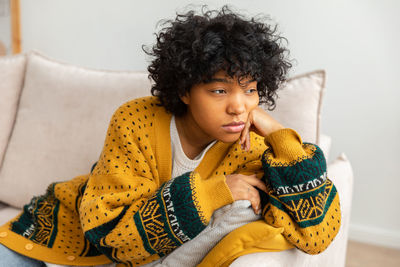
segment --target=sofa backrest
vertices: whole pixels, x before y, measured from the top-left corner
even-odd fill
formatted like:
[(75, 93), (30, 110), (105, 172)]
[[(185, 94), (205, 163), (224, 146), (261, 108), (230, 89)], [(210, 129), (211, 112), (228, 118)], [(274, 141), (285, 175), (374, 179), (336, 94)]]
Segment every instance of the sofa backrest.
[(18, 103), (24, 80), (26, 63), (26, 54), (21, 54), (16, 56), (12, 56), (0, 57), (0, 168), (11, 133), (16, 115)]

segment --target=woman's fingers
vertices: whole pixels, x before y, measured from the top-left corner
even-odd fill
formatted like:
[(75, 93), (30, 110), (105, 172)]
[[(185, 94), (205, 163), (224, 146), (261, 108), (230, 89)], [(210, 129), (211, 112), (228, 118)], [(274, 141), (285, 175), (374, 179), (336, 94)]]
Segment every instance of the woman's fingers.
[(256, 214), (260, 214), (261, 208), (261, 202), (259, 193), (256, 187), (266, 192), (267, 188), (263, 182), (257, 178), (255, 174), (252, 175), (232, 174), (226, 176), (226, 182), (235, 200), (250, 200), (252, 208)]
[(242, 192), (243, 194), (242, 199), (249, 200), (252, 208), (256, 214), (259, 214), (260, 208), (261, 210), (260, 201), (260, 197), (258, 192), (256, 188), (249, 184), (243, 181), (244, 187), (242, 188)]
[(248, 175), (242, 175), (244, 176), (243, 179), (249, 184), (260, 189), (261, 190), (267, 193), (267, 188), (264, 182), (256, 177), (256, 174), (252, 174), (254, 175), (246, 176)]
[(255, 214), (260, 214), (261, 208), (260, 202), (260, 197), (258, 192), (254, 187), (249, 185), (248, 190), (249, 197), (249, 201), (251, 202), (252, 209), (254, 210)]
[(244, 150), (249, 151), (250, 149), (250, 128), (247, 132), (246, 137), (246, 144), (245, 148), (247, 148)]
[(250, 139), (249, 137), (251, 124), (250, 120), (247, 120), (247, 121), (243, 130), (242, 131), (240, 138), (240, 142), (242, 150), (247, 150), (247, 147), (249, 147)]

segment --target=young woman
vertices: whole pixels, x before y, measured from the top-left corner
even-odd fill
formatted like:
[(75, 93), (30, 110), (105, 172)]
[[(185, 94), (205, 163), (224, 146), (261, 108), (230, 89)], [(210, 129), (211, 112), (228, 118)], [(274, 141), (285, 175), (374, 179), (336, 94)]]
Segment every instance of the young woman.
[(221, 11), (206, 11), (199, 15), (192, 11), (178, 16), (158, 33), (156, 45), (146, 53), (154, 57), (148, 69), (153, 82), (152, 96), (128, 101), (118, 108), (112, 116), (101, 155), (89, 174), (79, 176), (67, 182), (55, 183), (49, 186), (45, 195), (33, 198), (20, 215), (1, 228), (0, 262), (9, 262), (17, 257), (40, 264), (47, 262), (64, 265), (98, 265), (113, 262), (136, 266), (152, 262), (168, 254), (200, 234), (207, 226), (214, 211), (237, 200), (249, 200), (253, 210), (266, 224), (282, 228), (282, 235), (291, 245), (312, 254), (321, 252), (328, 246), (338, 231), (340, 224), (339, 200), (334, 185), (327, 177), (325, 157), (316, 144), (303, 143), (295, 130), (286, 128), (257, 105), (263, 102), (275, 107), (274, 97), (291, 64), (285, 59), (286, 49), (280, 45), (281, 39), (270, 26), (255, 18), (247, 19), (223, 7)]

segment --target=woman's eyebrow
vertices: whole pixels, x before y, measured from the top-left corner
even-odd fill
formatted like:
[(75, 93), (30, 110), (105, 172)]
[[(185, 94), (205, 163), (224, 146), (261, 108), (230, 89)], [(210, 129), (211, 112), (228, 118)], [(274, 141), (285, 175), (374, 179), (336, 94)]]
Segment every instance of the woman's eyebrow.
[(256, 82), (256, 79), (252, 79), (245, 82), (247, 84), (254, 82)]
[(226, 83), (233, 83), (233, 82), (228, 80), (224, 78), (211, 78), (211, 79), (204, 82), (205, 83), (221, 82)]
[[(228, 80), (224, 78), (211, 78), (211, 79), (204, 82), (204, 83), (208, 84), (209, 83), (218, 82), (229, 83), (233, 83), (233, 81), (232, 80)], [(244, 82), (244, 84), (248, 84), (256, 81), (256, 79), (254, 79)]]

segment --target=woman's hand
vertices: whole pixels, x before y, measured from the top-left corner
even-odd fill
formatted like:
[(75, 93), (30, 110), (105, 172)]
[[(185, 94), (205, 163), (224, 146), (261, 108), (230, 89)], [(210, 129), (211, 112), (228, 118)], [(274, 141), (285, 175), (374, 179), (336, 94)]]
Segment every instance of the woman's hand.
[(249, 151), (250, 147), (250, 131), (254, 132), (261, 136), (265, 137), (269, 134), (277, 130), (286, 128), (273, 118), (265, 111), (260, 107), (258, 106), (252, 110), (249, 114), (248, 119), (243, 130), (242, 130), (239, 143), (241, 144), (243, 150)]
[(226, 182), (233, 196), (234, 200), (249, 200), (251, 203), (253, 209), (256, 214), (261, 214), (261, 202), (259, 193), (255, 187), (259, 188), (263, 191), (267, 192), (267, 188), (263, 181), (257, 178), (255, 174), (249, 176), (240, 174), (232, 174), (226, 176)]

